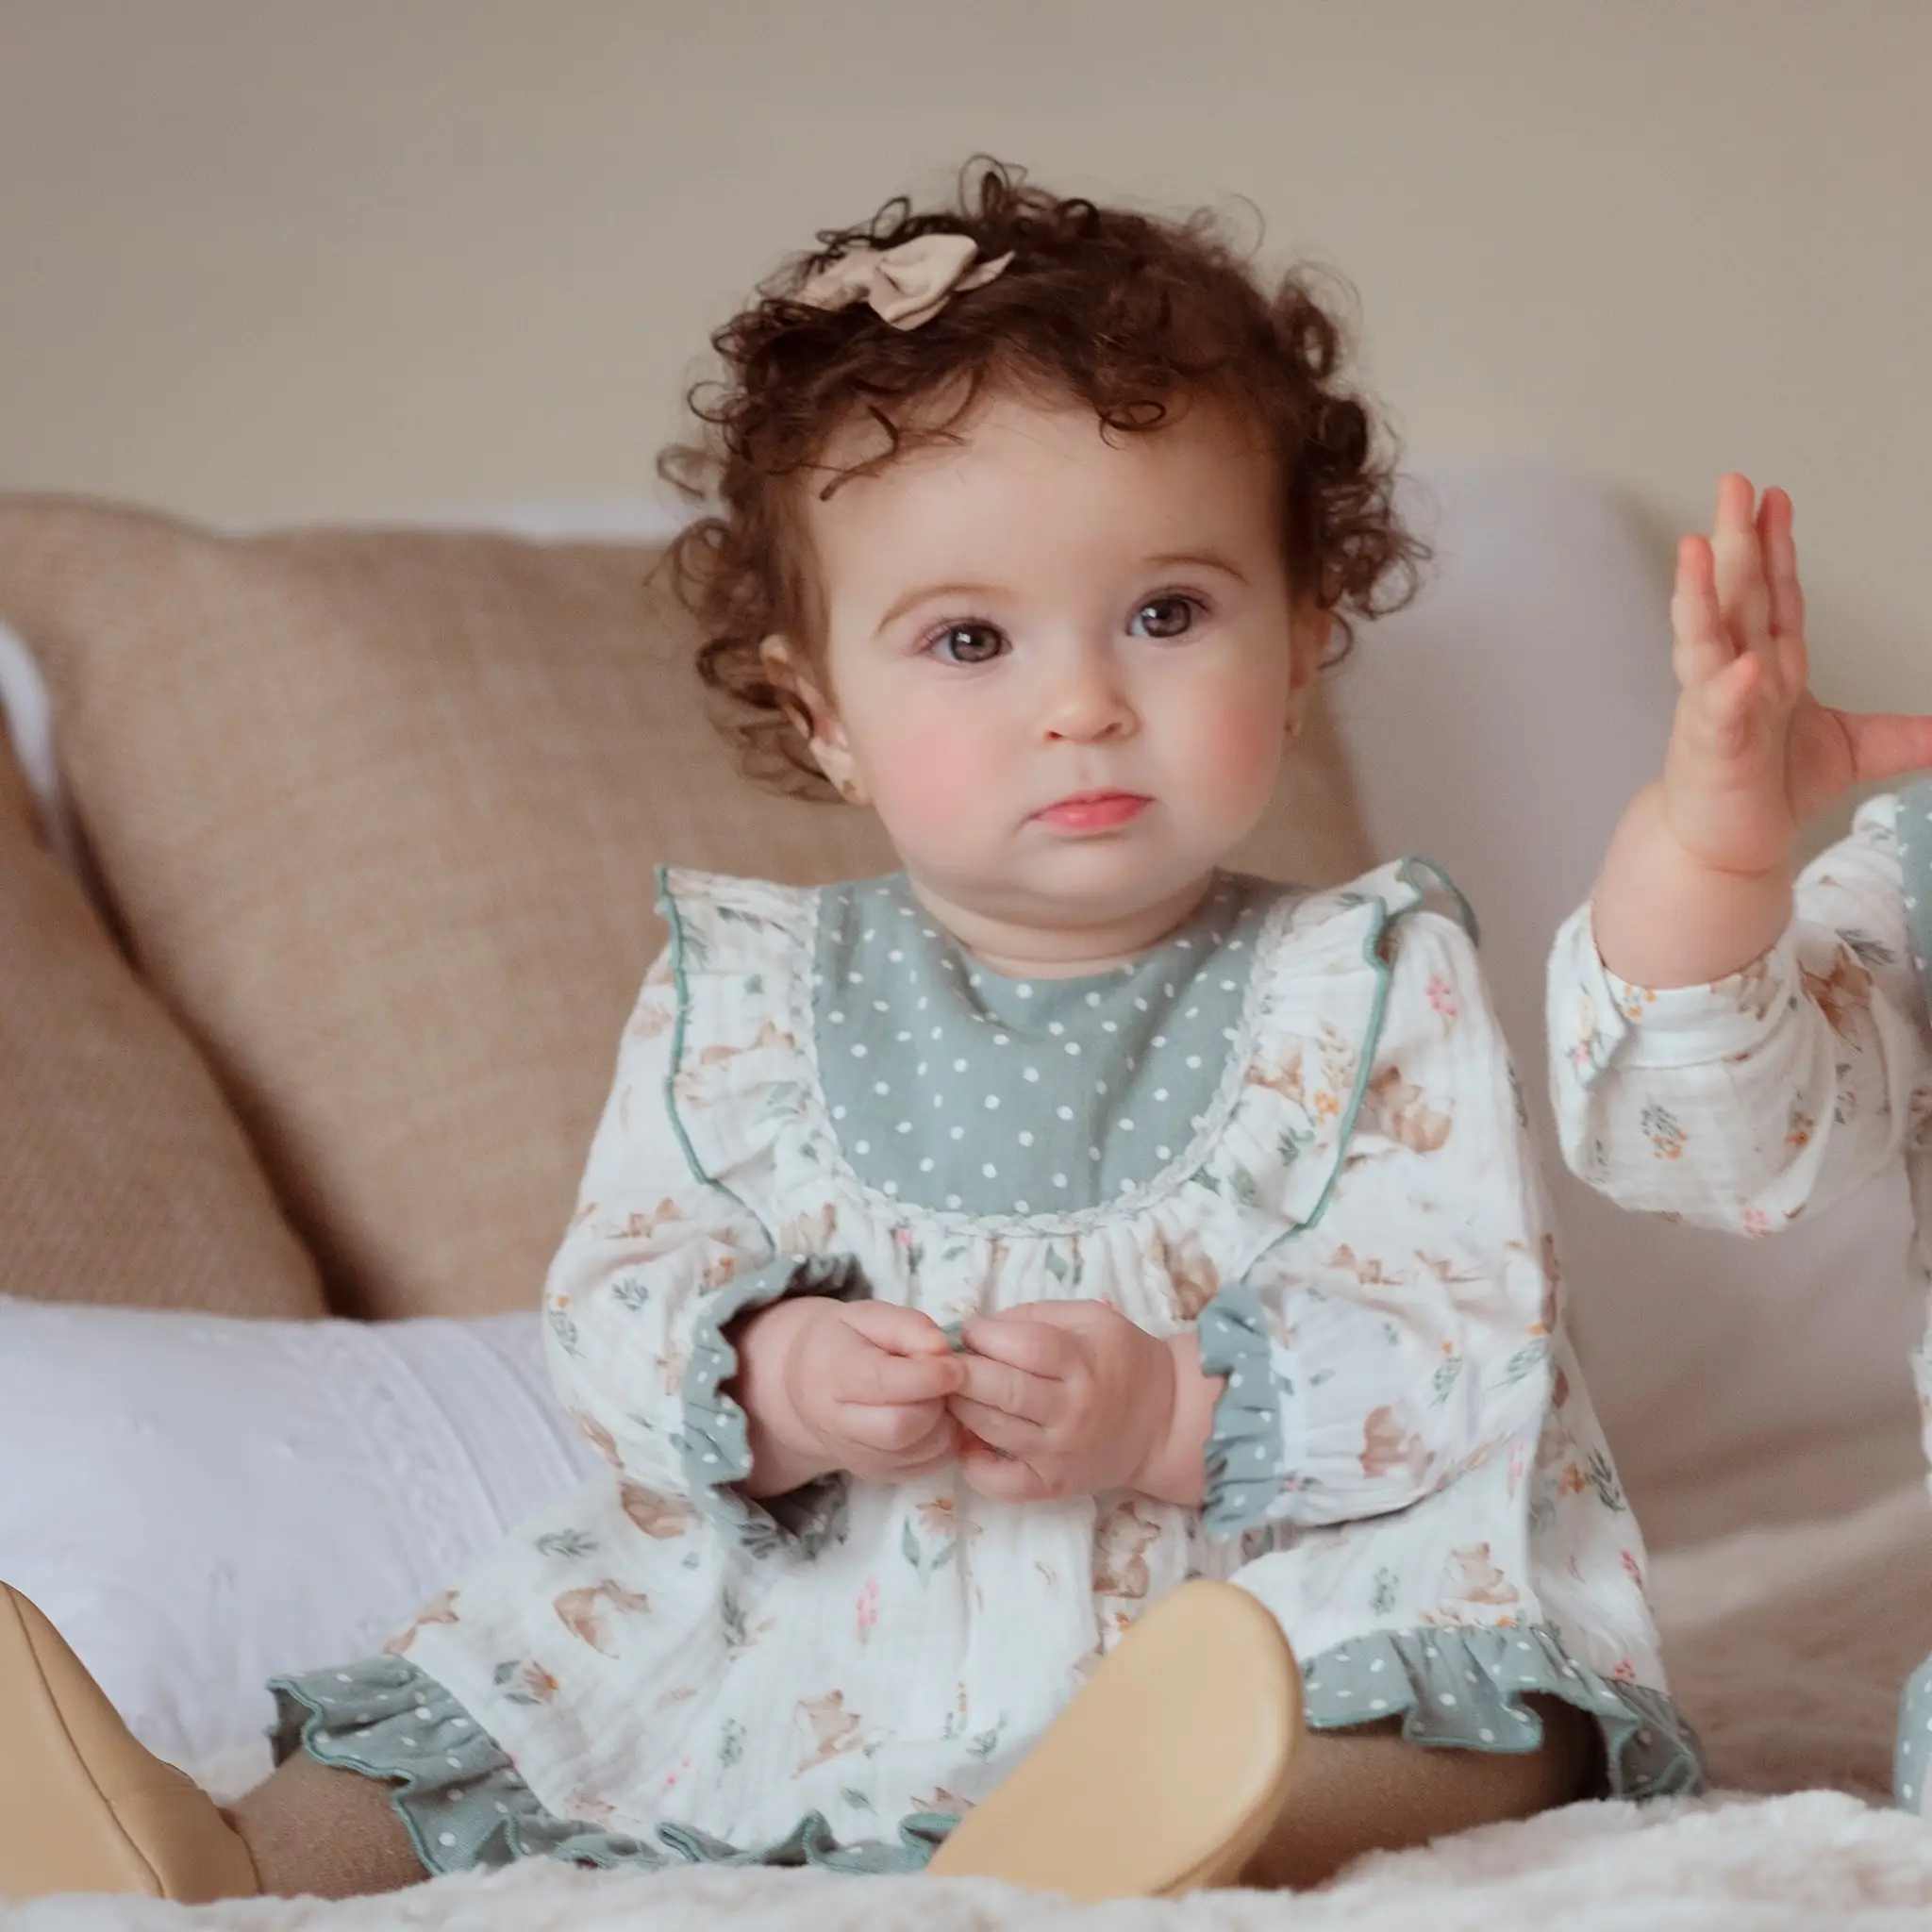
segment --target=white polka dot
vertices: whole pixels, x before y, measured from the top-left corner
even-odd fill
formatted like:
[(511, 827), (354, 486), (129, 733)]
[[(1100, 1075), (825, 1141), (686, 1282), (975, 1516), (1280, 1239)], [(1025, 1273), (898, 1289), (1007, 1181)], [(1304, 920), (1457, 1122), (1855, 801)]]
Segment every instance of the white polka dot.
[(1014, 989), (1016, 995), (1021, 998), (1030, 998), (1033, 991), (1029, 983), (1018, 983)]
[(1018, 1136), (1019, 1144), (1023, 1146), (1032, 1146), (1035, 1137), (1030, 1130), (1022, 1130)]
[(509, 1807), (503, 1801), (495, 1801), (494, 1807), (499, 1814), (508, 1815)]
[(1117, 1023), (1109, 1020), (1102, 1022), (1102, 1030), (1108, 1033), (1114, 1033), (1119, 1030)]
[(1237, 983), (1231, 979), (1224, 979), (1221, 982), (1222, 990), (1231, 991), (1236, 990)]
[(847, 975), (848, 983), (855, 984), (863, 984), (863, 974), (857, 970), (849, 971)]
[(1197, 1005), (1187, 1009), (1184, 1017), (1191, 1019), (1198, 1016), (1199, 1012), (1199, 1008)]
[(895, 1035), (895, 1041), (899, 1043), (907, 1043), (911, 1041), (912, 1035), (909, 1030), (900, 1030)]
[(889, 952), (888, 957), (890, 962), (896, 963), (903, 961), (904, 956), (901, 950), (894, 949)]
[(943, 1105), (943, 1095), (936, 1092), (933, 1096), (933, 1104), (936, 1108)]
[(845, 1017), (843, 1012), (839, 1010), (834, 1010), (829, 1015), (831, 1022), (836, 1024), (844, 1024)]
[(1062, 1023), (1056, 1021), (1049, 1023), (1048, 1031), (1056, 1037), (1065, 1032), (1065, 1028)]
[(995, 1033), (992, 1037), (994, 1044), (1001, 1045), (1010, 1043), (1009, 1036), (1004, 1033)]
[(455, 1754), (447, 1754), (445, 1762), (452, 1768), (460, 1768), (461, 1761), (458, 1756)]
[(856, 1058), (866, 1058), (868, 1050), (864, 1042), (856, 1042), (851, 1049), (852, 1056)]
[(842, 1104), (837, 1104), (832, 1110), (834, 1120), (843, 1120), (847, 1114), (847, 1108)]
[(963, 1126), (956, 1125), (950, 1129), (950, 1138), (957, 1141), (963, 1138), (964, 1131)]
[(1149, 1008), (1146, 999), (1141, 996), (1136, 996), (1133, 1003), (1137, 1010), (1145, 1011)]
[(874, 1093), (882, 1096), (888, 1095), (891, 1091), (889, 1083), (883, 1080), (874, 1082)]
[(1382, 1711), (1388, 1707), (1388, 1700), (1378, 1698), (1371, 1701), (1370, 1708)]
[(1201, 1057), (1197, 1055), (1189, 1055), (1185, 1063), (1191, 1069), (1198, 1069), (1202, 1064)]
[(957, 1058), (953, 1063), (953, 1070), (957, 1073), (964, 1073), (968, 1067), (968, 1061), (963, 1058)]
[(432, 1721), (433, 1717), (431, 1709), (425, 1705), (419, 1705), (415, 1709), (413, 1714), (419, 1721), (426, 1724)]
[(935, 1162), (932, 1157), (926, 1157), (920, 1159), (920, 1172), (928, 1173), (933, 1170)]
[(984, 1107), (989, 1110), (997, 1109), (1001, 1103), (998, 1094), (988, 1094), (985, 1098)]
[(1078, 1041), (1071, 1040), (1065, 1042), (1065, 1052), (1071, 1056), (1077, 1056), (1082, 1052)]
[(936, 1026), (931, 1029), (930, 1039), (938, 1040), (942, 1038), (942, 1028)]
[(1068, 1185), (1068, 1177), (1063, 1174), (1057, 1174), (1052, 1176), (1052, 1183), (1058, 1189), (1064, 1190)]
[(1155, 1090), (1154, 1098), (1158, 1101), (1166, 1101), (1169, 1097), (1169, 1091), (1164, 1088)]
[(414, 1749), (418, 1740), (413, 1737), (403, 1737), (398, 1741), (406, 1748)]
[(1231, 1374), (1228, 1380), (1228, 1387), (1237, 1389), (1242, 1386), (1242, 1375), (1237, 1372)]
[(863, 930), (862, 937), (864, 941), (869, 941), (875, 938), (877, 929), (869, 927)]
[(1090, 1160), (1097, 1162), (1102, 1158), (1101, 1149), (1097, 1146), (1090, 1146)]
[(923, 927), (922, 930), (924, 936), (928, 939), (933, 939), (937, 937), (935, 930), (931, 928)]
[(1380, 1657), (1373, 1658), (1369, 1667), (1372, 1673), (1380, 1673), (1385, 1667), (1385, 1660)]
[(445, 1847), (454, 1847), (458, 1841), (454, 1833), (444, 1832), (440, 1835), (439, 1842)]
[(873, 1004), (874, 1011), (885, 1012), (889, 1010), (888, 1003), (883, 1000), (874, 1000)]
[(1191, 950), (1191, 941), (1185, 939), (1175, 941), (1179, 949), (1186, 950)]
[(960, 1206), (960, 1196), (956, 1193), (946, 1195), (946, 1207), (956, 1209)]
[(352, 1681), (351, 1674), (344, 1672), (336, 1673), (337, 1681), (346, 1684)]
[(1086, 1004), (1091, 1008), (1096, 1007), (1100, 1004), (1101, 996), (1097, 991), (1090, 991), (1086, 996)]
[(888, 1179), (883, 1185), (883, 1191), (890, 1196), (896, 1196), (899, 1191), (899, 1183), (895, 1180)]
[(908, 1121), (902, 1121), (896, 1124), (895, 1131), (901, 1135), (911, 1132), (911, 1123)]
[(1171, 1158), (1171, 1149), (1164, 1144), (1157, 1146), (1156, 1153), (1158, 1159), (1165, 1160)]
[(923, 996), (916, 1002), (916, 1010), (922, 1011), (925, 1010), (929, 1003), (927, 997)]
[(1455, 1707), (1457, 1701), (1454, 1693), (1441, 1693), (1438, 1701), (1444, 1707)]
[(982, 1173), (985, 1177), (990, 1179), (997, 1177), (997, 1170), (995, 1165), (991, 1162), (983, 1163)]
[(1478, 1730), (1479, 1740), (1484, 1743), (1492, 1743), (1495, 1740), (1495, 1733), (1491, 1729), (1485, 1727)]
[(1040, 1075), (1038, 1068), (1029, 1066), (1024, 1070), (1024, 1077), (1030, 1082), (1038, 1082)]
[(1122, 1178), (1118, 1184), (1119, 1191), (1123, 1192), (1128, 1191), (1134, 1184), (1129, 1178)]
[(1222, 1028), (1222, 1036), (1225, 1041), (1232, 1041), (1237, 1038), (1236, 1028), (1231, 1026)]
[(1163, 1047), (1167, 1044), (1166, 1035), (1155, 1035), (1150, 1044), (1157, 1048)]
[(1016, 1212), (1024, 1215), (1029, 1211), (1028, 1203), (1024, 1200), (1015, 1200), (1014, 1207)]
[(1132, 1131), (1134, 1126), (1132, 1120), (1124, 1118), (1118, 1124), (1121, 1131)]
[(1070, 1121), (1074, 1118), (1072, 1107), (1062, 1104), (1057, 1108), (1056, 1111), (1058, 1118), (1064, 1121)]

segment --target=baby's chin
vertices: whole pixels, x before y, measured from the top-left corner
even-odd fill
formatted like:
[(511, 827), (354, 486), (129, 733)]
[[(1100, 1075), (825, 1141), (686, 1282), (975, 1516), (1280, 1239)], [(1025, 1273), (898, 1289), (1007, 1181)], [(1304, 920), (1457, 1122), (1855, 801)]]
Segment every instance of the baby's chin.
[(974, 856), (972, 859), (901, 852), (911, 877), (941, 902), (981, 918), (1033, 926), (1042, 931), (1075, 931), (1104, 924), (1137, 922), (1197, 892), (1224, 855), (1214, 849), (1184, 852), (1141, 836), (1132, 827), (1125, 833), (1055, 841), (1025, 840), (1006, 853)]

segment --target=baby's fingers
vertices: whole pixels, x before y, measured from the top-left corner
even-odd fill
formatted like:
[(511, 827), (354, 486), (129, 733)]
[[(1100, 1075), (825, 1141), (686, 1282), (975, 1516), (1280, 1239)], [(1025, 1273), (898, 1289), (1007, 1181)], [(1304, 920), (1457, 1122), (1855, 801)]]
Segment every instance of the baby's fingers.
[(1731, 473), (1720, 481), (1711, 547), (1717, 601), (1725, 629), (1737, 649), (1761, 650), (1769, 643), (1771, 601), (1756, 517), (1756, 496), (1752, 485), (1742, 476)]
[(944, 1409), (929, 1404), (908, 1405), (841, 1405), (837, 1413), (837, 1426), (848, 1441), (861, 1448), (896, 1456), (923, 1447), (952, 1421)]
[(1733, 662), (1738, 653), (1722, 620), (1715, 588), (1712, 553), (1708, 541), (1700, 536), (1686, 536), (1680, 542), (1672, 608), (1674, 640), (1673, 667), (1680, 684), (1687, 691), (1703, 687)]
[(973, 1435), (991, 1447), (1017, 1454), (1041, 1446), (1043, 1433), (1041, 1424), (961, 1396), (956, 1396), (947, 1404), (950, 1414)]
[(1790, 495), (1779, 488), (1766, 491), (1758, 518), (1759, 538), (1769, 594), (1769, 626), (1774, 638), (1802, 643), (1805, 629), (1806, 612), (1793, 534), (1793, 510)]
[(1932, 768), (1932, 718), (1908, 715), (1833, 713), (1845, 732), (1856, 781), (1889, 779)]
[(987, 1357), (973, 1355), (960, 1359), (961, 1378), (960, 1396), (1007, 1414), (1037, 1422), (1045, 1422), (1063, 1397), (1063, 1385)]
[(943, 1330), (927, 1314), (903, 1306), (873, 1301), (852, 1302), (841, 1310), (841, 1319), (848, 1327), (892, 1354), (910, 1357), (944, 1356), (952, 1352)]
[(961, 1359), (949, 1352), (939, 1356), (901, 1356), (861, 1341), (836, 1359), (827, 1375), (827, 1391), (837, 1403), (858, 1405), (890, 1405), (938, 1402), (961, 1388), (962, 1371)]

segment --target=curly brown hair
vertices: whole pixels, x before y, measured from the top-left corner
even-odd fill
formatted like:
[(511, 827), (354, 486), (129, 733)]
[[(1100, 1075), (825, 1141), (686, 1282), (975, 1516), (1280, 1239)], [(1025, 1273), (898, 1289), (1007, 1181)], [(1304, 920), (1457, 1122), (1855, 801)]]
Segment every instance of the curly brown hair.
[[(1196, 396), (1230, 401), (1269, 435), (1280, 481), (1282, 538), (1289, 578), (1332, 613), (1345, 647), (1353, 618), (1379, 616), (1409, 600), (1426, 551), (1395, 512), (1393, 451), (1372, 406), (1344, 380), (1344, 330), (1307, 272), (1295, 269), (1266, 290), (1210, 211), (1175, 221), (1045, 192), (1016, 168), (981, 158), (963, 169), (955, 206), (922, 211), (897, 197), (861, 225), (820, 232), (817, 250), (792, 258), (711, 340), (724, 375), (692, 388), (688, 403), (707, 433), (660, 454), (658, 473), (690, 499), (716, 506), (679, 535), (666, 558), (678, 596), (706, 633), (696, 662), (750, 776), (803, 797), (835, 795), (812, 760), (799, 702), (768, 677), (760, 645), (775, 633), (819, 649), (820, 602), (801, 506), (808, 485), (826, 496), (852, 475), (876, 474), (906, 450), (956, 437), (959, 421), (990, 390), (1019, 390), (1090, 407), (1108, 432), (1148, 433)], [(863, 304), (834, 310), (801, 303), (797, 294), (808, 277), (861, 244), (884, 250), (935, 232), (971, 236), (983, 261), (1011, 254), (1007, 272), (913, 329), (892, 327)], [(862, 462), (835, 469), (825, 459), (836, 434), (865, 418), (884, 433), (883, 450)]]

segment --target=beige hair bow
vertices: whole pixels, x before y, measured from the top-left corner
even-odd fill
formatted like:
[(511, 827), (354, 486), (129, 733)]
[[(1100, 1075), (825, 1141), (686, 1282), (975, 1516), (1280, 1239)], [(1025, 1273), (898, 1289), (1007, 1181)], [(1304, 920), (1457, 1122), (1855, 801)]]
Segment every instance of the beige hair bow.
[(987, 262), (976, 261), (977, 248), (971, 236), (934, 232), (883, 251), (859, 245), (810, 277), (793, 298), (806, 306), (837, 311), (863, 300), (887, 323), (900, 329), (914, 329), (937, 315), (953, 295), (984, 286), (997, 277), (1012, 259), (1010, 253)]

